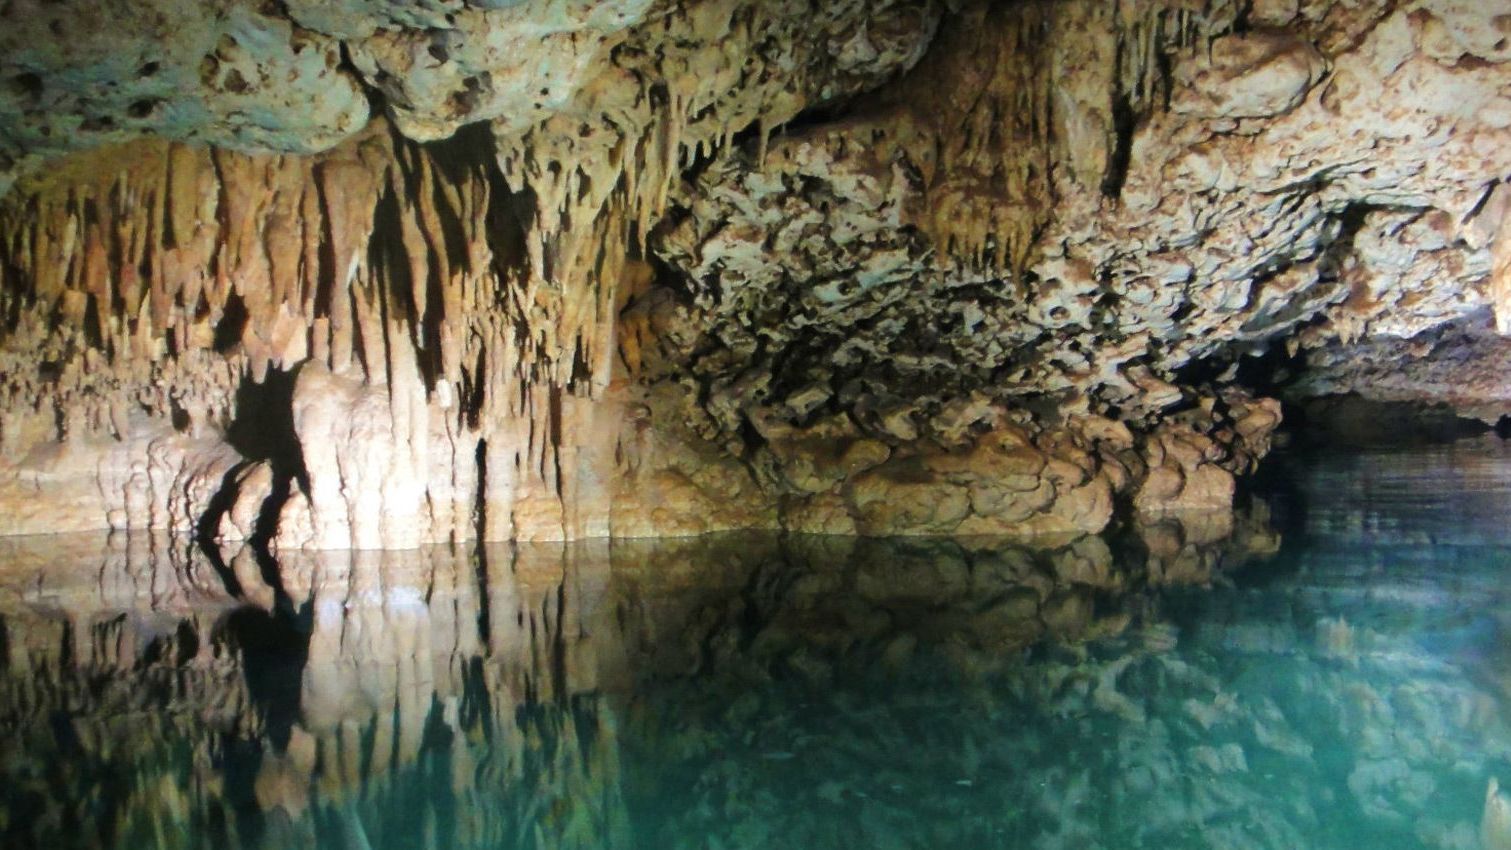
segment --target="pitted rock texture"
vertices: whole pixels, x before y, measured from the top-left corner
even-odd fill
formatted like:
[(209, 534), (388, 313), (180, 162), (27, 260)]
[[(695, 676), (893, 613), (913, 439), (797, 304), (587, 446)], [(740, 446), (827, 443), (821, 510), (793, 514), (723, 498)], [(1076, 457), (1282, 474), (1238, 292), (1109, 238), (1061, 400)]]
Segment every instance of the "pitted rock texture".
[[(390, 3), (386, 2), (203, 5), (165, 42), (163, 10), (139, 6), (108, 29), (63, 5), (4, 5), (7, 84), (0, 109), (0, 172), (64, 151), (150, 132), (159, 136), (72, 155), (20, 181), (0, 205), (0, 489), (4, 532), (110, 527), (170, 528), (284, 548), (397, 547), (444, 540), (679, 534), (743, 527), (879, 533), (1075, 534), (1170, 513), (1222, 514), (1281, 419), (1249, 357), (1285, 347), (1302, 371), (1294, 393), (1377, 384), (1350, 360), (1493, 324), (1492, 336), (1511, 328), (1511, 59), (1494, 6), (1453, 2), (1131, 4), (901, 0), (826, 3), (663, 0)], [(1430, 365), (1403, 368), (1396, 394), (1430, 396), (1447, 379), (1461, 389), (1453, 404), (1500, 405), (1492, 357), (1451, 354), (1452, 379)]]
[[(685, 275), (686, 324), (702, 334), (687, 346), (685, 371), (702, 376), (716, 405), (726, 386), (763, 417), (800, 422), (842, 410), (873, 430), (932, 431), (931, 420), (965, 394), (982, 391), (998, 401), (1046, 398), (1057, 407), (1140, 422), (1191, 403), (1193, 386), (1182, 370), (1200, 361), (1218, 376), (1226, 364), (1276, 343), (1321, 347), (1368, 338), (1401, 339), (1501, 305), (1493, 258), (1503, 216), (1499, 181), (1510, 169), (1511, 78), (1498, 51), (1473, 39), (1452, 53), (1440, 14), (1464, 28), (1496, 26), (1487, 14), (1463, 9), (1311, 9), (1278, 29), (1239, 29), (1239, 20), (1182, 13), (1129, 22), (1086, 3), (1053, 8), (991, 6), (947, 20), (938, 42), (1014, 43), (1027, 19), (1039, 25), (1028, 55), (992, 66), (995, 77), (934, 55), (890, 92), (945, 91), (941, 100), (910, 96), (775, 139), (763, 159), (746, 154), (717, 162), (688, 186), (658, 252)], [(1028, 103), (1057, 105), (1014, 137), (1022, 115), (1003, 105), (990, 121), (978, 116), (1006, 90)], [(1145, 64), (1104, 67), (1086, 52), (1100, 43), (1105, 54), (1141, 58)], [(983, 205), (1025, 218), (1015, 225), (976, 211)], [(1072, 132), (1073, 127), (1114, 125), (1118, 134)], [(1106, 103), (1124, 115), (1109, 125)]]
[(231, 147), (307, 151), (326, 148), (362, 129), (370, 116), (367, 96), (355, 76), (343, 68), (340, 43), (299, 27), (266, 4), (226, 0), (204, 3), (60, 3), (23, 0), (0, 6), (0, 193), (9, 186), (19, 171), (36, 171), (44, 157), (149, 133)]
[[(422, 3), (296, 0), (282, 5), (239, 0), (113, 4), (105, 10), (93, 2), (20, 0), (0, 8), (0, 192), (49, 156), (150, 134), (250, 150), (307, 152), (326, 149), (364, 128), (374, 100), (406, 137), (423, 142), (447, 138), (467, 124), (497, 120), (507, 133), (522, 132), (559, 112), (570, 112), (585, 90), (640, 84), (642, 95), (678, 73), (658, 60), (705, 48), (718, 58), (699, 69), (707, 74), (669, 88), (726, 87), (745, 75), (772, 81), (792, 111), (802, 108), (805, 85), (796, 79), (804, 66), (827, 65), (844, 69), (853, 83), (888, 64), (895, 49), (919, 53), (942, 7), (937, 0), (826, 3), (815, 11), (808, 3), (717, 0), (687, 4), (657, 0), (441, 0)], [(623, 60), (630, 57), (654, 74), (635, 80)], [(825, 98), (844, 93), (842, 83), (824, 92)], [(744, 107), (744, 113), (767, 112), (764, 104)]]

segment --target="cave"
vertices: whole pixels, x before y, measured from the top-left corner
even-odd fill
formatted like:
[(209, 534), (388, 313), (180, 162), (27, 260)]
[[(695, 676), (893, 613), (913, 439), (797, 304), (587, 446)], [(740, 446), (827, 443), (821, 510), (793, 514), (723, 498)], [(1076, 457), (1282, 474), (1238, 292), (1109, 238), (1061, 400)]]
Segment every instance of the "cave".
[(1511, 582), (1511, 66), (1508, 0), (206, 0), (0, 1), (0, 732), (0, 845), (7, 847), (720, 847), (1296, 847), (1511, 848)]

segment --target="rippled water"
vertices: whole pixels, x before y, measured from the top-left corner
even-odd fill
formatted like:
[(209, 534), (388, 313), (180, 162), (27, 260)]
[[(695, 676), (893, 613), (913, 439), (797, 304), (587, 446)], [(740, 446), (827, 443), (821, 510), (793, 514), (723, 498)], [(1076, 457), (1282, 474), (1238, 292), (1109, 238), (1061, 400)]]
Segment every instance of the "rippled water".
[(1505, 575), (1511, 564), (1511, 455), (1495, 442), (1432, 451), (1290, 459), (1268, 485), (1274, 516), (1261, 509), (1228, 530), (1221, 521), (1130, 529), (1115, 537), (1016, 545), (987, 541), (877, 541), (749, 535), (694, 540), (309, 555), (274, 561), (150, 539), (65, 538), (0, 542), (0, 847), (444, 848), (1425, 847), (1511, 848), (1511, 805), (1486, 791), (1493, 777), (1511, 778), (1511, 608)]

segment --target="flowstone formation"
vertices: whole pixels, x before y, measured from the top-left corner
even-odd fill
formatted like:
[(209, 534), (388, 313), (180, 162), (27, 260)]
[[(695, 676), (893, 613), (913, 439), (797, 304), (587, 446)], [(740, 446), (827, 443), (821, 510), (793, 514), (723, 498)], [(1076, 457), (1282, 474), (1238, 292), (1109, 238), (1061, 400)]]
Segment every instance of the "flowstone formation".
[[(1511, 9), (1456, 1), (1184, 3), (668, 0), (250, 4), (224, 1), (176, 21), (159, 2), (105, 23), (64, 3), (4, 5), (0, 167), (15, 184), (0, 202), (0, 532), (162, 528), (280, 548), (395, 548), (445, 540), (660, 535), (754, 528), (869, 534), (1075, 535), (1180, 516), (1198, 539), (1222, 533), (1238, 477), (1254, 470), (1280, 420), (1274, 352), (1286, 352), (1295, 394), (1344, 391), (1450, 403), (1490, 419), (1506, 399), (1495, 368), (1511, 318), (1511, 45)], [(1410, 362), (1379, 379), (1378, 351)]]

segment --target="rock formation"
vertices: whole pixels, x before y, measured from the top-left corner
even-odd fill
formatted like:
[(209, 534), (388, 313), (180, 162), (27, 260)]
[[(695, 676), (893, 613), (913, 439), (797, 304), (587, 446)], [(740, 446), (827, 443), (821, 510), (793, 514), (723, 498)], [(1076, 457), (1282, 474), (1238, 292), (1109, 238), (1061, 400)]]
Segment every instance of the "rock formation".
[(1493, 421), (1508, 398), (1498, 374), (1511, 317), (1511, 46), (1511, 10), (1453, 0), (1183, 3), (676, 0), (209, 3), (185, 11), (159, 0), (110, 17), (68, 0), (0, 6), (0, 355), (0, 533), (159, 528), (279, 550), (401, 548), (442, 541), (668, 535), (745, 528), (876, 534), (1074, 535), (1178, 515), (1219, 532), (1238, 477), (1254, 470), (1282, 416), (1273, 390), (1445, 402)]

